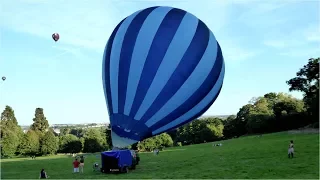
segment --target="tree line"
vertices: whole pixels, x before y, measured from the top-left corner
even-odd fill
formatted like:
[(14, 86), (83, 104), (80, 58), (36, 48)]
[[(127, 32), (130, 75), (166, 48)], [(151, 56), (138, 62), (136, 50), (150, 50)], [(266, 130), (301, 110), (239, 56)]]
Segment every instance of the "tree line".
[[(161, 149), (172, 146), (178, 146), (202, 143), (238, 137), (243, 135), (269, 133), (288, 130), (303, 127), (310, 124), (318, 129), (319, 125), (319, 62), (320, 58), (315, 59), (311, 58), (296, 74), (296, 76), (286, 82), (289, 86), (289, 91), (299, 91), (303, 92), (303, 99), (297, 99), (288, 94), (271, 92), (260, 97), (256, 97), (250, 100), (248, 104), (242, 106), (236, 115), (232, 115), (225, 119), (214, 117), (201, 118), (169, 132), (161, 134), (157, 136), (149, 138), (127, 147), (141, 151), (151, 151), (156, 148)], [(49, 127), (49, 123), (45, 116), (42, 108), (36, 108), (33, 123), (27, 133), (23, 133), (14, 114), (14, 110), (10, 106), (6, 106), (1, 115), (0, 123), (1, 129), (0, 137), (1, 157), (12, 157), (17, 155), (28, 156), (36, 156), (60, 153), (77, 153), (81, 152), (88, 153), (98, 152), (111, 149), (112, 147), (110, 126), (109, 128), (102, 127), (96, 128), (67, 127), (60, 129), (60, 134), (55, 133), (53, 129)]]
[[(307, 64), (300, 68), (296, 74), (296, 76), (286, 82), (289, 87), (289, 91), (299, 91), (303, 93), (303, 99), (298, 99), (286, 93), (281, 93), (271, 92), (259, 97), (252, 98), (248, 103), (241, 107), (236, 115), (232, 115), (224, 119), (212, 117), (201, 118), (167, 133), (172, 138), (173, 144), (177, 146), (202, 143), (239, 137), (244, 135), (270, 133), (289, 130), (307, 126), (308, 125), (313, 128), (319, 128), (319, 62), (320, 58), (312, 58), (308, 60)], [(164, 147), (156, 144), (156, 136), (142, 141), (143, 146), (140, 147), (141, 150), (148, 150), (156, 148)]]

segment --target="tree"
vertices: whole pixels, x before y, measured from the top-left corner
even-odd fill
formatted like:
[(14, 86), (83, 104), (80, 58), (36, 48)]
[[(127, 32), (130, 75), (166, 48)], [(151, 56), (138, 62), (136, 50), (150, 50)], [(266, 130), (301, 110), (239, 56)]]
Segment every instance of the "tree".
[(163, 133), (158, 136), (162, 141), (162, 144), (161, 145), (165, 147), (169, 147), (173, 146), (173, 141), (170, 135), (166, 133)]
[(196, 120), (177, 129), (177, 133), (175, 141), (176, 145), (179, 141), (180, 142), (185, 145), (192, 144), (194, 144), (206, 142), (210, 142), (216, 140), (217, 140), (223, 137), (223, 130), (224, 126), (221, 119), (212, 117), (206, 117), (208, 118), (203, 118)]
[(106, 137), (105, 141), (109, 149), (113, 148), (112, 147), (112, 142), (111, 133), (111, 129), (107, 129), (109, 128), (105, 129), (105, 137)]
[(43, 109), (41, 108), (36, 108), (35, 113), (35, 118), (33, 118), (33, 123), (30, 128), (30, 129), (35, 131), (41, 134), (44, 134), (49, 127), (49, 124), (45, 116), (44, 115)]
[(102, 132), (95, 128), (89, 128), (89, 130), (88, 128), (86, 132), (85, 132), (83, 137), (86, 139), (98, 139), (101, 143), (102, 141), (100, 140), (104, 139), (101, 133)]
[(255, 113), (249, 115), (248, 120), (246, 125), (247, 133), (251, 134), (260, 133), (264, 133), (271, 132), (275, 131), (276, 123), (275, 124), (275, 119), (273, 114), (261, 113)]
[(80, 152), (82, 148), (82, 144), (80, 140), (75, 136), (70, 134), (66, 134), (68, 135), (60, 136), (59, 139), (59, 152), (64, 153), (75, 153)]
[(55, 132), (53, 128), (51, 126), (48, 131), (52, 132), (53, 133), (55, 137), (59, 136), (59, 134)]
[[(106, 134), (105, 135), (104, 132), (98, 129), (94, 128), (89, 128), (84, 134), (84, 146), (83, 151), (86, 152), (93, 152), (93, 151), (97, 152), (103, 150), (104, 148), (108, 148), (106, 146), (106, 138), (105, 140)], [(97, 147), (92, 147), (95, 146)]]
[(23, 155), (29, 156), (30, 155), (35, 155), (39, 153), (40, 145), (39, 138), (38, 134), (34, 131), (33, 130), (29, 130), (24, 136), (21, 143), (18, 148), (19, 153)]
[(78, 139), (79, 140), (69, 142), (67, 145), (67, 146), (70, 151), (68, 152), (73, 153), (77, 153), (81, 152), (81, 151), (83, 148), (82, 142)]
[(224, 125), (224, 127), (223, 134), (225, 138), (230, 138), (234, 137), (238, 135), (238, 131), (237, 130), (238, 127), (236, 126), (239, 120), (238, 120), (236, 116), (232, 115), (228, 117), (227, 120), (223, 121)]
[(137, 149), (141, 151), (151, 151), (155, 149), (162, 149), (165, 147), (169, 147), (173, 146), (173, 141), (171, 137), (171, 136), (166, 133), (163, 133), (156, 136), (152, 137), (151, 137), (139, 142), (133, 146), (137, 146), (133, 149)]
[(19, 142), (19, 138), (18, 137), (14, 132), (6, 130), (7, 131), (2, 132), (1, 147), (1, 156), (4, 157), (13, 157), (17, 149), (17, 142)]
[(290, 86), (289, 91), (299, 91), (304, 93), (304, 97), (303, 99), (307, 107), (308, 112), (311, 116), (315, 122), (318, 121), (319, 113), (319, 64), (320, 58), (311, 58), (306, 65), (305, 65), (296, 73), (296, 77), (293, 78), (286, 82)]
[(44, 136), (41, 140), (41, 153), (45, 155), (48, 154), (55, 154), (57, 152), (58, 148), (58, 142), (55, 136), (51, 131), (47, 131)]
[(2, 156), (6, 156), (10, 157), (14, 155), (16, 151), (21, 139), (23, 135), (23, 133), (21, 127), (19, 126), (13, 110), (10, 106), (6, 106), (4, 110), (1, 114), (0, 125), (1, 131), (0, 136), (1, 140), (0, 140), (2, 152)]
[(74, 135), (78, 137), (79, 138), (83, 137), (84, 133), (83, 129), (79, 128), (72, 128), (69, 133)]
[(269, 108), (273, 106), (271, 104), (270, 106), (268, 99), (267, 99), (263, 97), (259, 97), (256, 102), (254, 102), (252, 109), (252, 110), (251, 112), (250, 110), (248, 115), (249, 115), (253, 113), (258, 114), (268, 114), (270, 115), (274, 112), (272, 112), (272, 108)]
[(6, 128), (12, 130), (18, 126), (18, 123), (13, 110), (10, 106), (6, 106), (4, 110), (1, 115), (1, 124), (2, 128)]
[(103, 147), (101, 143), (102, 142), (97, 141), (99, 140), (95, 138), (86, 138), (84, 142), (83, 152), (85, 153), (89, 153), (100, 152), (103, 148)]
[(300, 113), (305, 111), (305, 109), (303, 101), (293, 98), (287, 98), (282, 101), (276, 102), (273, 108), (274, 114), (278, 117), (285, 114), (291, 114)]
[(249, 115), (253, 113), (255, 110), (255, 106), (252, 104), (247, 104), (243, 106), (242, 106), (237, 114), (235, 119), (232, 122), (232, 126), (230, 123), (229, 126), (227, 129), (230, 129), (230, 125), (231, 126), (235, 128), (233, 131), (232, 135), (237, 137), (243, 135), (247, 133), (246, 125), (247, 125)]
[[(60, 136), (64, 136), (65, 135), (70, 134), (71, 130), (68, 128), (61, 128), (60, 131)], [(75, 134), (74, 133), (74, 135), (75, 135)]]

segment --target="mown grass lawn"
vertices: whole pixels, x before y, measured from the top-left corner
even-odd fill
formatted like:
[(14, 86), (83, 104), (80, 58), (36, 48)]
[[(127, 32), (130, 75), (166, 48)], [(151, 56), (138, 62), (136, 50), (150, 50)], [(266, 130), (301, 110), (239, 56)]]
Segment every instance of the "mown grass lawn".
[[(33, 179), (38, 178), (41, 168), (45, 168), (51, 179), (116, 179), (120, 178), (125, 179), (135, 179), (150, 178), (163, 179), (167, 178), (174, 179), (197, 179), (211, 178), (246, 179), (266, 179), (270, 178), (275, 179), (319, 179), (319, 134), (288, 134), (286, 131), (281, 133), (269, 134), (260, 137), (252, 136), (222, 141), (223, 146), (219, 147), (213, 147), (211, 143), (174, 148), (168, 149), (155, 156), (151, 153), (140, 153), (141, 161), (136, 170), (131, 171), (127, 174), (120, 174), (116, 175), (108, 174), (104, 174), (92, 171), (92, 164), (97, 161), (100, 165), (100, 158), (95, 155), (87, 156), (84, 174), (72, 174), (72, 164), (73, 158), (68, 156), (41, 157), (34, 160), (30, 158), (5, 159), (1, 161), (1, 179)], [(294, 140), (295, 146), (295, 159), (287, 159), (287, 150), (288, 144), (290, 139)]]

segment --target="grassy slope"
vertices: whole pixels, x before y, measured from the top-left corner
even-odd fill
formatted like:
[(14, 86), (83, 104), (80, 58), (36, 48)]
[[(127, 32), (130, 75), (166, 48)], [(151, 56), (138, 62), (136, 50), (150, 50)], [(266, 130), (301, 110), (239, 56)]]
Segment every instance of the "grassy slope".
[[(38, 174), (41, 168), (45, 168), (50, 178), (57, 179), (81, 178), (86, 179), (95, 179), (106, 178), (110, 179), (123, 178), (133, 178), (137, 179), (146, 178), (155, 178), (159, 179), (166, 178), (178, 179), (189, 178), (249, 178), (264, 179), (268, 178), (277, 179), (311, 179), (319, 179), (319, 134), (298, 134), (279, 133), (266, 135), (259, 137), (252, 136), (224, 141), (222, 147), (212, 147), (212, 143), (203, 144), (176, 148), (171, 148), (161, 153), (157, 157), (150, 153), (141, 153), (141, 163), (136, 170), (132, 171), (128, 174), (112, 175), (108, 175), (92, 171), (92, 163), (101, 161), (94, 155), (88, 156), (86, 163), (84, 174), (72, 174), (72, 162), (73, 158), (65, 156), (43, 157), (35, 160), (27, 159), (12, 159), (2, 160), (2, 169), (1, 178), (38, 178)], [(292, 138), (295, 143), (296, 158), (292, 159), (287, 159), (287, 149), (288, 143)]]

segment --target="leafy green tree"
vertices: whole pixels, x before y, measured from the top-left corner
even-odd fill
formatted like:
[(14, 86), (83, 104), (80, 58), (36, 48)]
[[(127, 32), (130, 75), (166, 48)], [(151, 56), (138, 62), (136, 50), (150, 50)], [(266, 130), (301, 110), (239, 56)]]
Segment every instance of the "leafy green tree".
[[(60, 131), (60, 136), (64, 136), (65, 135), (70, 134), (71, 130), (70, 128), (61, 128)], [(73, 135), (75, 135), (74, 133)]]
[(101, 133), (102, 132), (98, 130), (100, 129), (94, 128), (89, 128), (84, 134), (84, 138), (87, 139), (97, 139), (101, 142), (102, 142), (104, 138)]
[(247, 133), (247, 128), (246, 128), (249, 116), (256, 111), (257, 107), (255, 107), (254, 103), (256, 103), (257, 102), (253, 102), (253, 104), (247, 104), (241, 107), (238, 113), (237, 112), (236, 118), (227, 122), (226, 121), (225, 130), (226, 131), (225, 135), (230, 138), (233, 137), (238, 137)]
[(18, 123), (14, 113), (14, 111), (10, 106), (6, 106), (4, 110), (1, 115), (1, 125), (4, 129), (5, 128), (12, 130), (18, 126)]
[[(79, 151), (82, 149), (82, 145), (80, 140), (75, 136), (70, 134), (66, 134), (68, 135), (60, 136), (59, 139), (59, 152), (64, 153), (74, 153), (74, 149), (77, 149), (78, 151), (79, 147), (78, 146), (80, 146), (80, 150)], [(80, 144), (78, 143), (72, 143), (76, 141), (80, 142)], [(74, 147), (74, 145), (78, 145), (76, 146), (78, 147)]]
[(295, 77), (286, 82), (290, 86), (289, 90), (292, 91), (299, 91), (304, 93), (304, 97), (303, 99), (307, 107), (308, 112), (312, 117), (315, 123), (316, 122), (318, 121), (319, 113), (319, 64), (320, 58), (318, 57), (317, 59), (313, 58), (309, 59), (308, 63), (301, 68), (296, 74), (296, 77)]
[(49, 124), (45, 116), (44, 115), (43, 109), (41, 108), (36, 108), (35, 113), (35, 118), (33, 118), (33, 123), (30, 128), (30, 129), (39, 133), (42, 135), (46, 132), (47, 129), (48, 131), (49, 125)]
[(38, 134), (34, 131), (33, 130), (29, 130), (24, 136), (21, 143), (18, 148), (19, 153), (23, 155), (35, 155), (39, 153), (40, 147), (40, 143)]
[[(97, 152), (103, 150), (105, 147), (106, 149), (106, 138), (105, 140), (106, 134), (105, 136), (104, 132), (99, 129), (95, 128), (89, 128), (84, 134), (84, 146), (83, 151), (86, 152), (90, 152), (94, 151)], [(92, 146), (96, 146), (95, 148)]]
[(79, 139), (74, 141), (69, 142), (66, 146), (70, 154), (71, 153), (77, 153), (81, 152), (81, 151), (83, 147), (82, 143)]
[(0, 141), (2, 152), (2, 156), (13, 156), (17, 150), (17, 148), (23, 136), (23, 133), (21, 127), (19, 126), (13, 110), (10, 106), (6, 106), (4, 110), (1, 114), (0, 129), (1, 129), (0, 134)]
[(277, 116), (285, 115), (289, 114), (300, 113), (305, 111), (304, 102), (300, 100), (293, 98), (287, 99), (282, 100), (284, 101), (280, 101), (275, 104), (273, 108), (274, 114)]
[(249, 115), (248, 120), (246, 125), (247, 133), (252, 134), (259, 133), (263, 133), (275, 131), (276, 123), (275, 124), (275, 119), (273, 114), (261, 113), (255, 113)]
[[(59, 136), (59, 134), (55, 132), (53, 128), (51, 126), (48, 131), (52, 132), (53, 133), (55, 137)], [(57, 137), (56, 139), (58, 139)]]
[(224, 138), (232, 138), (238, 135), (237, 126), (236, 127), (237, 119), (235, 118), (233, 119), (229, 119), (228, 121), (224, 122), (224, 128), (223, 132)]
[(102, 142), (97, 141), (99, 140), (95, 138), (86, 138), (84, 141), (84, 143), (83, 152), (87, 153), (91, 153), (100, 152), (102, 149), (103, 151), (103, 147), (101, 143)]
[(50, 131), (48, 131), (48, 133), (47, 131), (42, 139), (41, 137), (41, 153), (45, 155), (48, 154), (55, 154), (57, 152), (59, 145), (57, 139), (54, 134)]
[(165, 147), (169, 147), (173, 146), (173, 141), (171, 137), (171, 136), (166, 133), (163, 133), (158, 135), (144, 140), (137, 143), (135, 146), (137, 146), (137, 149), (141, 151), (151, 151), (155, 149), (162, 149)]
[(106, 137), (105, 141), (109, 149), (113, 148), (112, 147), (112, 142), (111, 133), (111, 129), (107, 129), (109, 128), (105, 129), (105, 137)]
[(168, 147), (174, 146), (173, 145), (173, 141), (170, 135), (166, 133), (163, 133), (159, 135), (159, 138), (162, 139), (162, 143), (161, 146)]
[(177, 129), (176, 133), (177, 131), (176, 137), (174, 141), (177, 142), (175, 143), (180, 142), (185, 145), (191, 144), (195, 144), (199, 143), (208, 142), (214, 141), (222, 138), (223, 134), (224, 124), (222, 123), (222, 119), (213, 117), (206, 117), (208, 118), (203, 118), (196, 120)]
[(141, 151), (151, 151), (156, 148), (156, 145), (154, 139), (150, 138), (144, 140), (140, 142), (139, 142), (137, 146), (138, 146), (138, 150)]
[(15, 133), (11, 131), (5, 130), (2, 135), (1, 144), (1, 156), (4, 157), (13, 157), (17, 149), (17, 143), (15, 142), (19, 142), (19, 138), (18, 137)]
[(72, 128), (69, 133), (74, 135), (78, 137), (79, 138), (83, 137), (84, 133), (83, 129), (79, 128)]

